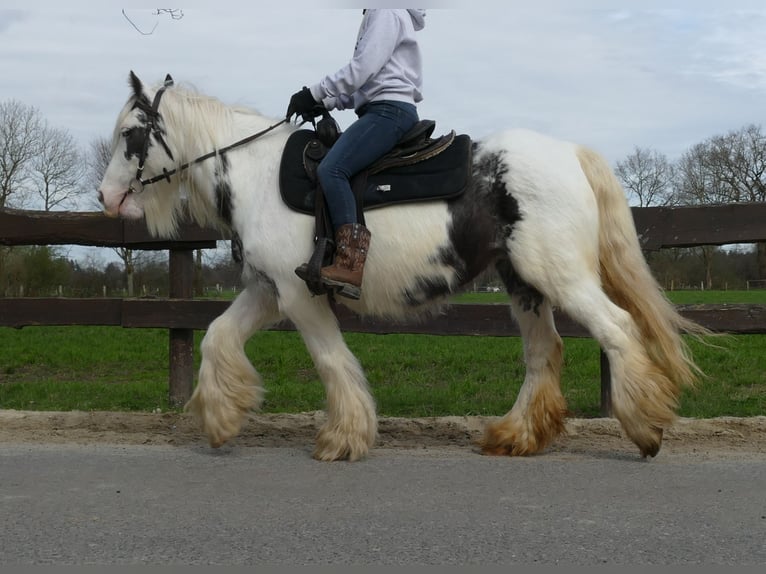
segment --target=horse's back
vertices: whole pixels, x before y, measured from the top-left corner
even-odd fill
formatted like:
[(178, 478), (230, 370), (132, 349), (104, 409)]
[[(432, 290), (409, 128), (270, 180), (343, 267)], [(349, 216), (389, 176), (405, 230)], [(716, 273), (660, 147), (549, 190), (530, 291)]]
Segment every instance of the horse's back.
[(586, 218), (584, 223), (589, 226), (597, 225), (597, 221), (588, 216), (597, 215), (597, 208), (591, 186), (580, 162), (579, 155), (582, 146), (565, 140), (558, 139), (527, 129), (510, 129), (492, 135), (480, 143), (476, 160), (480, 162), (487, 157), (497, 157), (502, 163), (503, 182), (509, 195), (516, 201), (523, 216), (521, 223), (526, 222), (534, 226), (541, 225), (545, 227), (576, 218)]
[(578, 151), (582, 146), (569, 141), (559, 139), (527, 129), (517, 128), (495, 133), (481, 142), (479, 148), (480, 154), (499, 154), (507, 168), (508, 183), (517, 183), (519, 189), (532, 187), (537, 190), (543, 190), (547, 186), (551, 188), (577, 189), (582, 190), (583, 184), (587, 187), (587, 182), (578, 158)]

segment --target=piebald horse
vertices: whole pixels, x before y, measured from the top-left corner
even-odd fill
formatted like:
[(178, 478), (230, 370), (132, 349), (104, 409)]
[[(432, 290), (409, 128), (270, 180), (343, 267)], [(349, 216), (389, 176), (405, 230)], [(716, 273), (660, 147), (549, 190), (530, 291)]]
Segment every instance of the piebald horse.
[[(525, 378), (513, 408), (486, 428), (480, 447), (487, 454), (529, 455), (545, 449), (564, 429), (567, 409), (560, 387), (563, 347), (552, 318), (554, 305), (588, 329), (607, 355), (611, 369), (613, 414), (644, 457), (658, 454), (664, 430), (673, 423), (682, 387), (693, 384), (699, 373), (681, 334), (702, 332), (702, 328), (680, 316), (655, 281), (643, 257), (625, 193), (606, 161), (591, 149), (524, 130), (508, 130), (475, 143), (470, 185), (459, 198), (390, 206), (367, 212), (366, 225), (373, 232), (360, 300), (337, 299), (357, 314), (404, 320), (441, 304), (492, 264), (508, 290), (511, 311), (519, 325), (524, 344)], [(262, 380), (244, 352), (244, 344), (257, 331), (289, 318), (300, 332), (326, 390), (326, 417), (317, 435), (314, 457), (323, 461), (359, 459), (367, 455), (377, 436), (376, 406), (360, 363), (347, 347), (327, 296), (314, 296), (293, 270), (310, 258), (314, 245), (314, 218), (287, 208), (279, 193), (279, 167), (285, 142), (296, 127), (173, 84), (146, 85), (130, 72), (131, 93), (116, 122), (111, 160), (100, 185), (99, 198), (107, 216), (142, 219), (156, 236), (174, 236), (179, 220), (187, 216), (202, 226), (217, 226), (238, 235), (242, 244), (244, 289), (227, 310), (210, 324), (201, 345), (202, 360), (197, 384), (187, 407), (199, 420), (213, 448), (235, 437), (252, 410), (262, 402)], [(256, 134), (250, 143), (232, 149), (231, 143)]]

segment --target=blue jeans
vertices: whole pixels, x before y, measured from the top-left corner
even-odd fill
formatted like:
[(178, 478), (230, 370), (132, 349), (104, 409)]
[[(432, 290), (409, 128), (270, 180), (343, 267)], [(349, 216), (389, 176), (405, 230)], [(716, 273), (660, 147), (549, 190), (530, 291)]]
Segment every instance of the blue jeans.
[(412, 128), (419, 119), (415, 105), (396, 101), (376, 101), (363, 106), (359, 111), (359, 118), (345, 130), (319, 165), (317, 174), (324, 193), (332, 223), (335, 230), (342, 225), (357, 222), (356, 202), (350, 184), (351, 177), (368, 166), (391, 150), (404, 134)]

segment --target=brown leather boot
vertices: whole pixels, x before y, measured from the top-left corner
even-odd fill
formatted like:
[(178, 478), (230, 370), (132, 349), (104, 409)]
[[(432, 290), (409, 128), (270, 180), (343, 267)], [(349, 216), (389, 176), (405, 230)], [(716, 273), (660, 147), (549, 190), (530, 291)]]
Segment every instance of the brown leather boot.
[(369, 247), (371, 232), (363, 225), (356, 223), (341, 225), (336, 232), (336, 252), (333, 264), (321, 269), (322, 283), (336, 290), (340, 295), (353, 299), (359, 299), (361, 295), (361, 289), (364, 267)]

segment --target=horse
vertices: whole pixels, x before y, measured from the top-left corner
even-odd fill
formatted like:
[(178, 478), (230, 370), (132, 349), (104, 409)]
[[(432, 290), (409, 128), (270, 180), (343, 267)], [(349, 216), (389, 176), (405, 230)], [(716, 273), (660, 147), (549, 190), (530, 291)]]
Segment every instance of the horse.
[[(469, 185), (460, 197), (390, 206), (367, 212), (366, 223), (372, 234), (360, 298), (339, 301), (358, 315), (404, 320), (432, 312), (493, 264), (509, 295), (509, 308), (521, 331), (525, 368), (524, 382), (510, 411), (488, 423), (478, 444), (482, 453), (494, 455), (529, 455), (543, 451), (564, 431), (568, 409), (560, 387), (564, 348), (554, 323), (554, 306), (585, 327), (606, 353), (612, 376), (612, 413), (644, 458), (657, 456), (665, 430), (674, 423), (681, 390), (694, 384), (701, 374), (682, 335), (702, 333), (702, 327), (680, 315), (654, 279), (642, 253), (626, 195), (608, 162), (591, 148), (522, 129), (508, 129), (473, 143)], [(262, 404), (263, 380), (244, 352), (244, 344), (257, 332), (288, 318), (300, 333), (326, 391), (326, 418), (317, 433), (313, 457), (321, 461), (356, 460), (366, 457), (378, 437), (376, 405), (360, 363), (346, 345), (329, 296), (312, 294), (294, 270), (312, 256), (315, 218), (288, 208), (279, 195), (278, 169), (287, 138), (298, 129), (294, 124), (265, 117), (250, 108), (230, 106), (193, 88), (164, 82), (149, 87), (130, 71), (131, 92), (116, 121), (111, 158), (97, 193), (106, 216), (141, 219), (155, 236), (174, 237), (183, 218), (237, 235), (241, 241), (243, 290), (222, 314), (211, 322), (201, 343), (201, 362), (197, 384), (185, 409), (196, 416), (211, 446), (217, 448), (238, 435), (248, 417)], [(231, 143), (241, 138), (254, 140), (233, 150)]]

